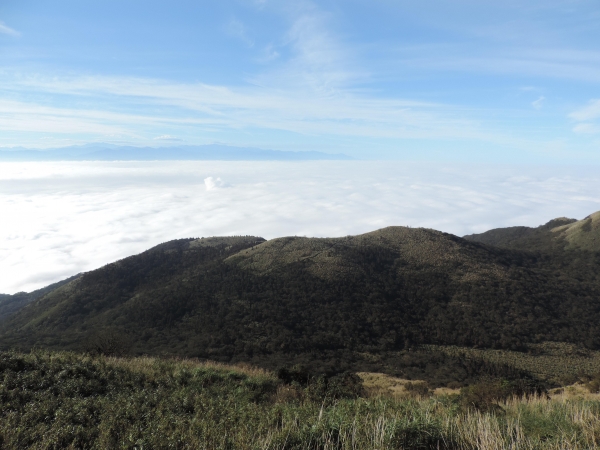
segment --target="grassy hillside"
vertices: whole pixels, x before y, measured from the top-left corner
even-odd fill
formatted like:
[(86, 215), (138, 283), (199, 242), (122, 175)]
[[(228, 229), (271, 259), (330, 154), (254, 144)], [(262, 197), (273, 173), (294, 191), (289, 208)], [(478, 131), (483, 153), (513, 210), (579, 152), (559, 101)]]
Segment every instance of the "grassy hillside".
[(459, 381), (470, 378), (463, 362), (410, 352), (420, 344), (448, 345), (519, 350), (544, 341), (565, 341), (597, 349), (600, 345), (597, 325), (600, 321), (600, 258), (593, 252), (572, 251), (558, 256), (537, 256), (530, 253), (491, 247), (432, 230), (392, 227), (361, 235), (335, 239), (285, 238), (268, 241), (254, 237), (187, 239), (169, 242), (86, 274), (27, 305), (6, 321), (0, 336), (1, 347), (27, 349), (37, 346), (57, 349), (86, 350), (111, 339), (130, 354), (151, 354), (206, 358), (226, 362), (244, 361), (271, 368), (293, 363), (318, 364), (322, 371), (339, 370), (384, 371), (397, 376), (413, 376), (415, 367), (427, 360), (437, 361), (435, 367), (451, 366)]
[(430, 349), (444, 354), (468, 359), (472, 358), (478, 361), (486, 361), (496, 365), (512, 367), (530, 375), (536, 379), (549, 382), (554, 385), (569, 384), (579, 380), (582, 375), (600, 373), (600, 352), (582, 348), (571, 344), (556, 342), (545, 342), (540, 344), (533, 344), (528, 346), (527, 352), (518, 352), (503, 350), (483, 349), (449, 346), (431, 346)]
[(591, 252), (600, 252), (600, 211), (590, 215), (579, 221), (573, 219), (561, 218), (555, 219), (537, 228), (523, 227), (514, 227), (494, 229), (483, 233), (464, 236), (466, 240), (478, 242), (497, 247), (532, 251), (555, 252), (565, 250), (579, 250)]
[(567, 249), (575, 249), (591, 251), (600, 251), (600, 211), (587, 217), (580, 221), (558, 227), (551, 229), (554, 235), (565, 240)]
[(247, 367), (231, 366), (187, 360), (163, 360), (145, 357), (129, 359), (96, 357), (61, 352), (57, 353), (36, 351), (30, 354), (0, 353), (0, 446), (4, 449), (104, 449), (108, 448), (243, 449), (461, 449), (504, 448), (549, 449), (600, 449), (600, 402), (595, 395), (577, 399), (562, 394), (550, 399), (544, 396), (514, 399), (489, 397), (487, 409), (472, 401), (483, 393), (502, 386), (495, 384), (474, 386), (463, 390), (460, 395), (420, 398), (414, 395), (406, 398), (366, 397), (358, 390), (344, 389), (345, 384), (318, 379), (302, 384), (293, 381), (287, 384), (272, 373)]

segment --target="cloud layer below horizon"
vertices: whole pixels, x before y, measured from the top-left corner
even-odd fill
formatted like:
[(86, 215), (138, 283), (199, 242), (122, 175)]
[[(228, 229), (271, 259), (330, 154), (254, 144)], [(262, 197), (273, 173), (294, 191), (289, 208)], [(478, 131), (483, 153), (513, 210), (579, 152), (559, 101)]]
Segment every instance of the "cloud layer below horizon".
[(600, 177), (593, 169), (575, 168), (408, 163), (398, 162), (235, 162), (198, 161), (194, 162), (109, 162), (3, 163), (0, 167), (0, 207), (6, 220), (0, 221), (0, 293), (30, 291), (80, 272), (89, 270), (145, 250), (164, 241), (178, 238), (223, 235), (258, 235), (268, 239), (287, 235), (338, 236), (361, 233), (392, 225), (434, 228), (459, 235), (485, 231), (490, 228), (519, 225), (536, 226), (558, 216), (581, 218), (600, 209)]

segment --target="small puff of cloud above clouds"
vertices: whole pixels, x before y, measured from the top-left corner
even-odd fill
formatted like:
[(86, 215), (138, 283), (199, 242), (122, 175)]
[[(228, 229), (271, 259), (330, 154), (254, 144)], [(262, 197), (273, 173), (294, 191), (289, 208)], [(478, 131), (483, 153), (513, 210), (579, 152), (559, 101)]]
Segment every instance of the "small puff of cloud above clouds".
[(207, 191), (213, 190), (222, 187), (224, 187), (224, 184), (220, 177), (216, 178), (210, 177), (208, 177), (204, 179), (204, 183)]
[(4, 34), (16, 37), (20, 36), (20, 33), (4, 24), (4, 22), (0, 21), (0, 34)]

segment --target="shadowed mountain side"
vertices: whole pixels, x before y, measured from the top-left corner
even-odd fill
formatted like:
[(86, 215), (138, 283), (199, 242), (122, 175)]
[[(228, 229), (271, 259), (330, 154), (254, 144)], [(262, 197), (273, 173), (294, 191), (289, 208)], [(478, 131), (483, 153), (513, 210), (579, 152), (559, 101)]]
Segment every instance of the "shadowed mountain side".
[(565, 250), (600, 251), (600, 211), (588, 216), (582, 220), (578, 221), (574, 219), (562, 218), (555, 219), (537, 228), (523, 227), (513, 227), (493, 229), (483, 233), (464, 236), (464, 239), (498, 247), (524, 250), (550, 252)]
[(497, 249), (432, 230), (392, 227), (358, 236), (332, 239), (285, 238), (268, 241), (254, 237), (183, 239), (170, 242), (88, 273), (22, 308), (8, 320), (0, 337), (0, 346), (27, 349), (34, 346), (77, 350), (99, 333), (120, 336), (133, 353), (176, 355), (271, 365), (276, 361), (324, 359), (347, 365), (363, 354), (389, 355), (419, 344), (455, 345), (518, 349), (531, 342), (568, 341), (599, 348), (597, 324), (600, 320), (599, 287), (600, 262), (597, 258), (558, 260), (510, 250)]

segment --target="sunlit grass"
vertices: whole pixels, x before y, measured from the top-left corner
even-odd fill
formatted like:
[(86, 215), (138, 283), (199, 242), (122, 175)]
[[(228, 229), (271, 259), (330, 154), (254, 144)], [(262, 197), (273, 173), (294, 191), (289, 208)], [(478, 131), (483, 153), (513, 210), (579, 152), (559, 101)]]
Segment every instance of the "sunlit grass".
[(600, 400), (569, 395), (566, 390), (551, 397), (543, 396), (510, 399), (485, 412), (466, 407), (458, 395), (410, 398), (376, 395), (368, 398), (342, 399), (333, 401), (317, 400), (307, 395), (301, 386), (283, 386), (273, 373), (260, 369), (191, 360), (167, 360), (147, 357), (129, 358), (93, 357), (71, 353), (34, 352), (30, 354), (0, 353), (0, 447), (8, 449), (115, 448), (272, 449), (594, 449), (600, 448)]

